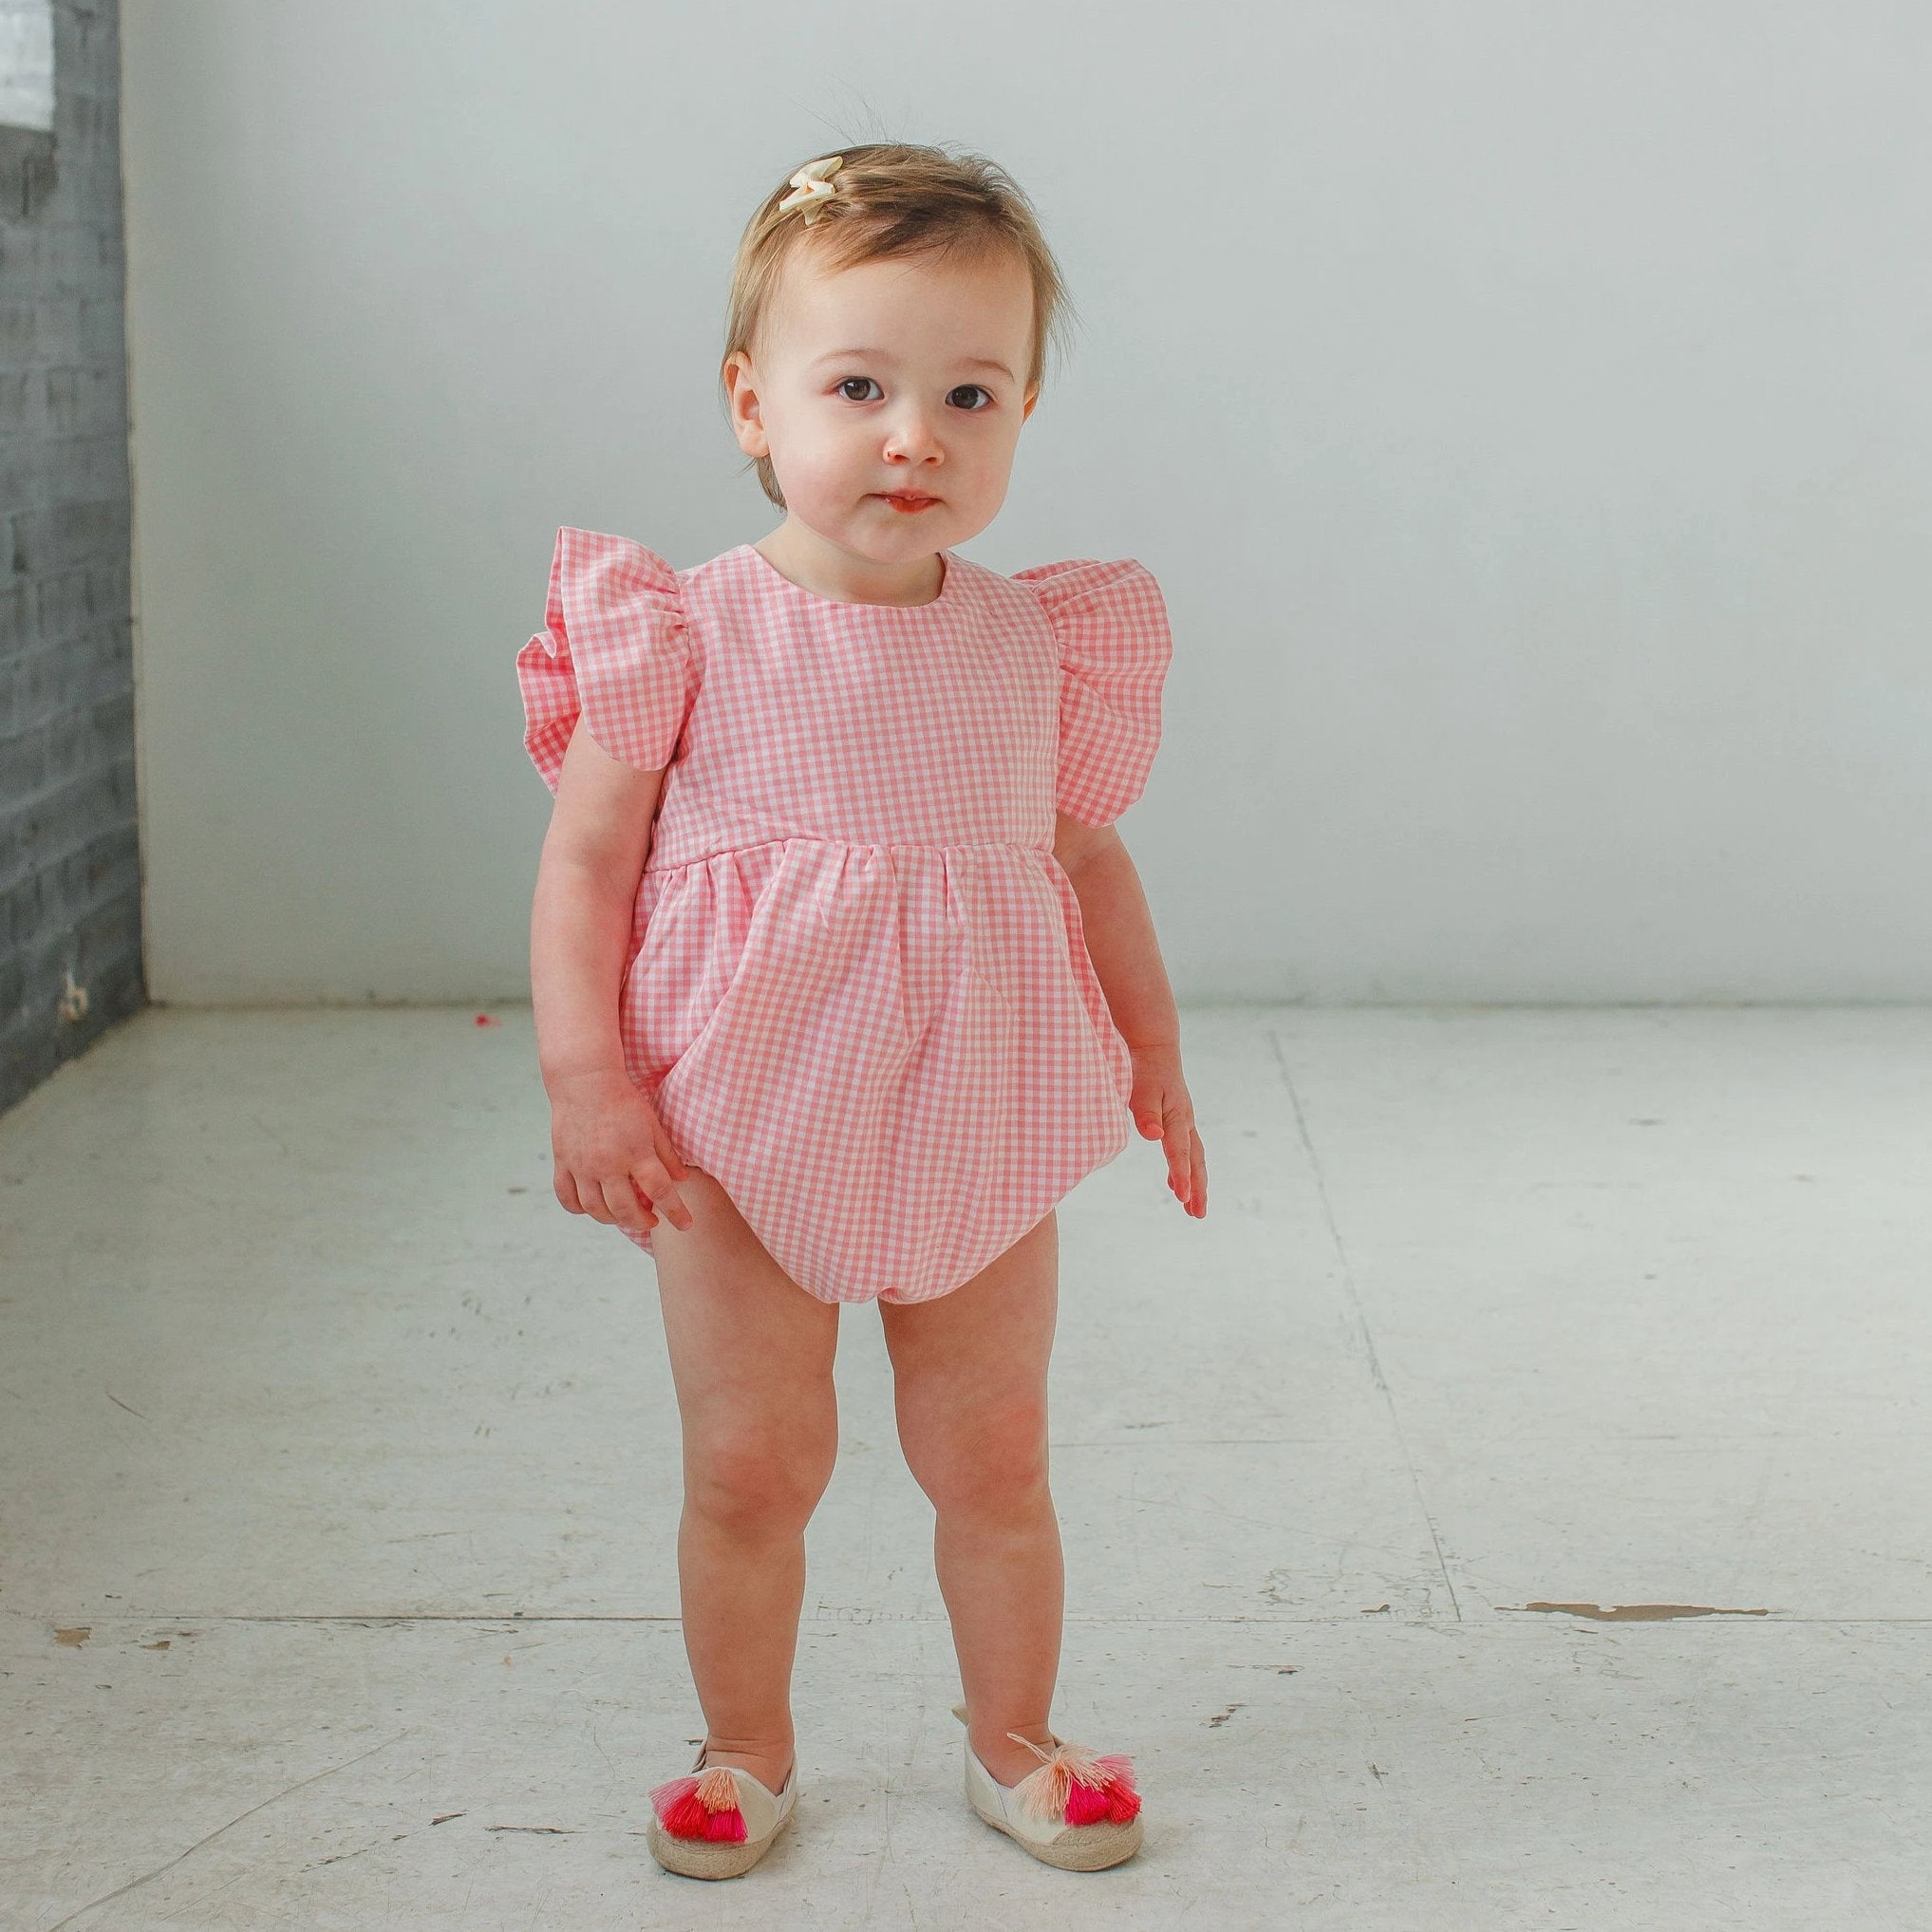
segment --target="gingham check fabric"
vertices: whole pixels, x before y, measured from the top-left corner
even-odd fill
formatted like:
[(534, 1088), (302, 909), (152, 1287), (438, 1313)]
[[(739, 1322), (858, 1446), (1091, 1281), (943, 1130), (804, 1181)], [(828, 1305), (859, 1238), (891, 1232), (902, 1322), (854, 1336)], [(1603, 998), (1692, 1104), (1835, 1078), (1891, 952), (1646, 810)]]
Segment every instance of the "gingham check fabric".
[(961, 1285), (1034, 1226), (1078, 1181), (1127, 1145), (1132, 1065), (1087, 952), (1077, 894), (1053, 854), (1056, 808), (1088, 824), (1108, 824), (1141, 794), (1159, 741), (1161, 690), (1173, 647), (1154, 577), (1135, 560), (1068, 559), (1005, 576), (947, 551), (940, 596), (916, 608), (837, 602), (797, 587), (748, 543), (684, 572), (625, 536), (565, 527), (557, 533), (544, 627), (516, 655), (528, 754), (553, 792), (577, 719), (606, 753), (645, 770), (666, 769), (618, 998), (625, 1063), (685, 1160), (716, 1177), (788, 1277), (822, 1301), (924, 1301)]

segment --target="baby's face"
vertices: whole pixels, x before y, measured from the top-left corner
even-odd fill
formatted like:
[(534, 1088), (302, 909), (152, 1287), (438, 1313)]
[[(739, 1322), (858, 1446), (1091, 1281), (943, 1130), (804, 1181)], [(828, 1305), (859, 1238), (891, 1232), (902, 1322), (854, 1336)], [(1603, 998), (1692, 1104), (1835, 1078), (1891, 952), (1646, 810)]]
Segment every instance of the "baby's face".
[[(756, 366), (747, 356), (733, 384), (732, 419), (741, 447), (751, 457), (769, 453), (790, 516), (856, 556), (880, 564), (910, 562), (966, 540), (990, 523), (1003, 502), (1021, 428), (1038, 395), (1024, 387), (1032, 333), (1032, 283), (1021, 259), (1005, 251), (975, 263), (900, 259), (872, 262), (828, 275), (801, 257), (788, 264)], [(933, 499), (921, 509), (895, 508), (889, 492), (919, 492)]]

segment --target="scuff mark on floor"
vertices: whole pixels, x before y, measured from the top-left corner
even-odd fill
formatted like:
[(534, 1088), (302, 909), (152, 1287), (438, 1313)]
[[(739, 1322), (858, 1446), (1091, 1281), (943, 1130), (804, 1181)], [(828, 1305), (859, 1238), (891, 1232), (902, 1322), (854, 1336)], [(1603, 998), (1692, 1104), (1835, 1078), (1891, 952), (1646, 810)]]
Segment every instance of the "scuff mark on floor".
[(185, 1850), (157, 1867), (81, 1905), (51, 1925), (45, 1932), (60, 1932), (95, 1908), (147, 1885), (255, 1812), (310, 1784), (337, 1774), (391, 1745), (409, 1734), (406, 1730), (335, 1766), (327, 1767), (276, 1791), (189, 1846)]
[(1604, 1621), (1657, 1621), (1674, 1618), (1718, 1615), (1765, 1616), (1771, 1614), (1766, 1608), (1730, 1608), (1671, 1604), (1648, 1604), (1604, 1606), (1590, 1604), (1534, 1601), (1519, 1606), (1524, 1611), (1564, 1613)]

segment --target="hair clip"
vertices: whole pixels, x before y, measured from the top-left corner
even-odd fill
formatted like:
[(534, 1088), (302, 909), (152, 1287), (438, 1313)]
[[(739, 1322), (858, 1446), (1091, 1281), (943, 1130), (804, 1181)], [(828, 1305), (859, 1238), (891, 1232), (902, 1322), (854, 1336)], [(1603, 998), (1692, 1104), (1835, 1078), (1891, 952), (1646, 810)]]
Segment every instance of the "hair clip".
[(803, 219), (809, 226), (820, 218), (820, 204), (829, 199), (837, 192), (832, 178), (843, 165), (844, 156), (835, 155), (813, 161), (794, 174), (788, 182), (794, 191), (778, 203), (778, 212), (785, 212), (795, 207), (804, 207)]

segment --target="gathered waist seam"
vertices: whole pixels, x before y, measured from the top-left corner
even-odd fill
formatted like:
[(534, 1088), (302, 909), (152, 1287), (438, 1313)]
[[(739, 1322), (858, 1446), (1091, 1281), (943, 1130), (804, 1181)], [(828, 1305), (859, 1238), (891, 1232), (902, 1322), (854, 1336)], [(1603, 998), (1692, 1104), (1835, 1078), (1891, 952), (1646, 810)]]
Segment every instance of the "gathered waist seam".
[(998, 839), (946, 841), (919, 840), (891, 841), (867, 841), (801, 834), (785, 835), (721, 848), (685, 859), (657, 864), (654, 851), (643, 872), (676, 871), (735, 853), (756, 852), (771, 845), (785, 845), (799, 842), (865, 851), (927, 850), (943, 852), (962, 850), (1009, 849), (1050, 855), (1052, 847), (1016, 839)]

